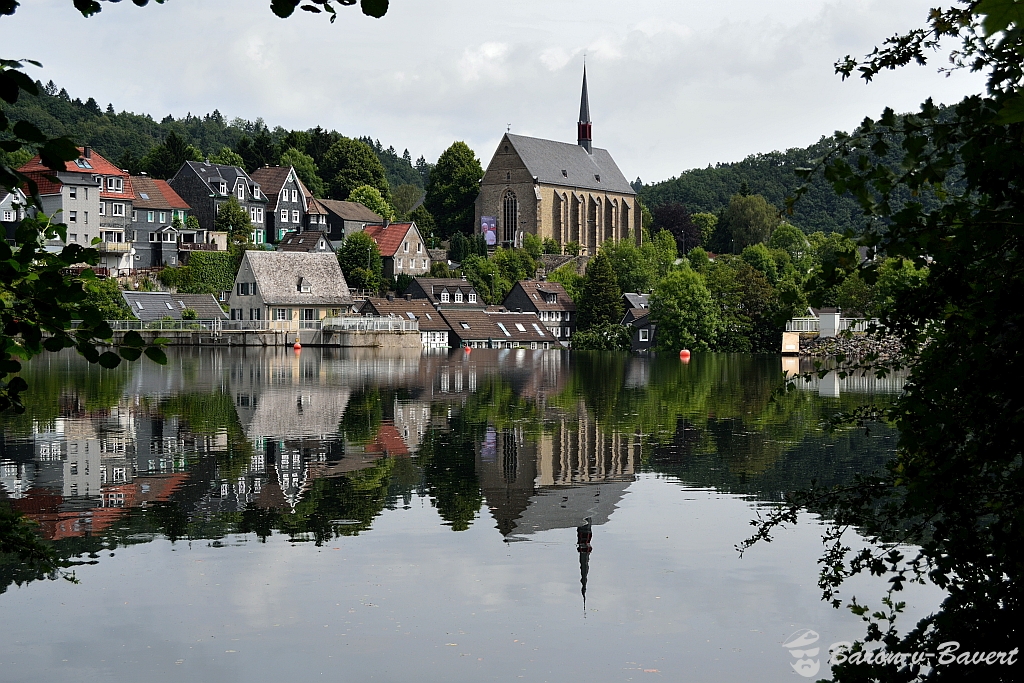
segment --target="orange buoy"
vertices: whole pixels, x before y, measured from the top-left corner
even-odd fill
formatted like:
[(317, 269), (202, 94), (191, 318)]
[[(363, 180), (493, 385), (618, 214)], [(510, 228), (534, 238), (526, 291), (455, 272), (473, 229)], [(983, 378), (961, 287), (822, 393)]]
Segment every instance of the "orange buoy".
[(684, 349), (680, 351), (680, 358), (683, 363), (688, 363), (690, 359), (691, 353), (688, 349)]
[(465, 347), (464, 345), (464, 350), (467, 354), (471, 353), (471, 349), (467, 344)]
[(298, 351), (302, 348), (300, 343), (298, 339), (297, 338), (293, 346), (294, 350)]

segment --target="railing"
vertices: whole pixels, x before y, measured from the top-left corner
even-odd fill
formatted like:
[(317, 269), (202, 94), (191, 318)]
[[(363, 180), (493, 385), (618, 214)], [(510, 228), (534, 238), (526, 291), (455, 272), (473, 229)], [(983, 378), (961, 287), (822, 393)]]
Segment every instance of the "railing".
[(185, 242), (180, 242), (178, 245), (178, 249), (184, 251), (218, 251), (216, 244), (196, 242), (191, 243)]
[[(152, 321), (130, 320), (110, 320), (106, 321), (114, 332), (131, 330), (140, 331), (216, 331), (222, 329), (221, 320), (160, 320)], [(70, 329), (76, 329), (82, 321), (72, 321)]]
[[(812, 317), (802, 317), (789, 320), (786, 325), (786, 332), (820, 332), (820, 319)], [(876, 318), (869, 319), (857, 318), (840, 318), (839, 323), (839, 331), (849, 330), (853, 332), (865, 332), (871, 324), (878, 325), (880, 321)]]
[(370, 331), (393, 332), (419, 332), (418, 320), (410, 320), (398, 318), (371, 316), (346, 316), (342, 317), (329, 317), (322, 319), (323, 329), (333, 331)]
[(123, 242), (103, 241), (98, 244), (96, 248), (101, 252), (112, 253), (127, 253), (130, 249), (132, 245), (128, 242)]

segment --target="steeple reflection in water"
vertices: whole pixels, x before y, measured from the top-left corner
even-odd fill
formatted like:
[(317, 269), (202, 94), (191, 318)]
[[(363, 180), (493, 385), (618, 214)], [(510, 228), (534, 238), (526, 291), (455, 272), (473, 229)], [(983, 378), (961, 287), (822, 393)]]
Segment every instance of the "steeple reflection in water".
[(592, 538), (592, 529), (591, 518), (587, 517), (583, 525), (577, 527), (577, 549), (579, 553), (581, 580), (581, 592), (583, 600), (584, 615), (586, 611), (586, 599), (587, 579), (589, 571), (589, 559), (592, 548), (591, 542)]

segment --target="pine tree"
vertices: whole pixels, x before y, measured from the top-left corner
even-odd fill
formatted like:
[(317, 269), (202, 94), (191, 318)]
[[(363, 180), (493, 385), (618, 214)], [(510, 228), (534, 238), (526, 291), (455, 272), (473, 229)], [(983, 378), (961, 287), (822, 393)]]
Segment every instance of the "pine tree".
[(600, 251), (588, 264), (584, 280), (582, 295), (578, 307), (577, 327), (581, 330), (585, 330), (608, 323), (619, 323), (623, 315), (621, 293), (611, 261), (604, 251)]

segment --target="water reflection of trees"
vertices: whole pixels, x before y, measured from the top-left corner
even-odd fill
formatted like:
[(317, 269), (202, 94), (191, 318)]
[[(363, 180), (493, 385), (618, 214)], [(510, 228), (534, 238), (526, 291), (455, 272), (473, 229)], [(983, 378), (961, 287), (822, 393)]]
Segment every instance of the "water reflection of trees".
[[(220, 540), (234, 533), (252, 533), (263, 540), (276, 533), (321, 545), (332, 537), (364, 533), (385, 510), (410, 506), (413, 497), (427, 497), (444, 524), (458, 532), (479, 521), (483, 507), (505, 537), (576, 525), (587, 515), (598, 525), (607, 520), (637, 473), (645, 469), (689, 484), (773, 499), (812, 480), (834, 483), (879, 466), (893, 446), (893, 434), (882, 428), (871, 438), (853, 430), (828, 438), (819, 426), (830, 413), (867, 399), (849, 392), (834, 400), (801, 390), (776, 394), (781, 376), (778, 357), (742, 355), (698, 355), (687, 365), (675, 359), (639, 359), (620, 355), (544, 353), (521, 350), (399, 358), (303, 352), (303, 356), (249, 350), (206, 353), (184, 350), (167, 369), (128, 365), (108, 374), (65, 355), (56, 362), (29, 365), (32, 386), (45, 388), (29, 397), (29, 413), (4, 419), (3, 462), (38, 466), (43, 432), (85, 430), (101, 444), (114, 433), (126, 445), (122, 457), (135, 463), (122, 487), (146, 505), (109, 510), (105, 492), (94, 504), (53, 492), (52, 514), (90, 523), (58, 541), (62, 554), (84, 558), (155, 537)], [(0, 559), (0, 586), (37, 577), (31, 569)], [(31, 513), (22, 497), (12, 503)]]

